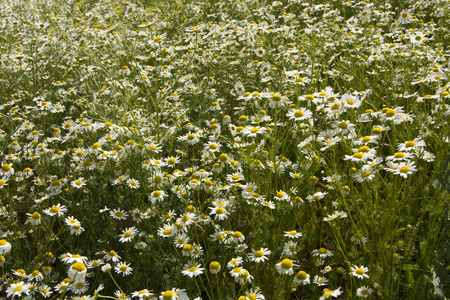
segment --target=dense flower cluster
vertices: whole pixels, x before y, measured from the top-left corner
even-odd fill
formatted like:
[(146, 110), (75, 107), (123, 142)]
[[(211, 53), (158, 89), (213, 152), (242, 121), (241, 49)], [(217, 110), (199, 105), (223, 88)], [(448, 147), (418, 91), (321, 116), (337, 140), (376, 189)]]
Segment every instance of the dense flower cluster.
[(324, 1), (323, 5), (303, 0), (263, 1), (168, 1), (145, 6), (142, 1), (29, 1), (26, 6), (7, 0), (0, 3), (1, 68), (0, 135), (0, 266), (4, 267), (0, 290), (9, 298), (97, 299), (101, 295), (122, 299), (283, 299), (321, 295), (320, 299), (401, 295), (431, 295), (433, 285), (419, 270), (431, 270), (432, 251), (423, 247), (436, 245), (441, 214), (445, 208), (445, 195), (436, 176), (449, 146), (450, 96), (448, 30), (449, 3), (442, 1), (405, 1), (402, 7), (393, 7), (390, 1)]

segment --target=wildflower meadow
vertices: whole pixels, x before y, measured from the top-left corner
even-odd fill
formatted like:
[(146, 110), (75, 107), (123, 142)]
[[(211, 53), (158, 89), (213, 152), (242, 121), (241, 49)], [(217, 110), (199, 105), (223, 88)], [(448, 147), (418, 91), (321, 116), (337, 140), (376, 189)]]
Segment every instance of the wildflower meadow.
[(210, 300), (359, 299), (450, 299), (450, 2), (445, 0), (314, 0), (200, 0), (65, 0), (0, 0), (0, 299), (113, 299)]

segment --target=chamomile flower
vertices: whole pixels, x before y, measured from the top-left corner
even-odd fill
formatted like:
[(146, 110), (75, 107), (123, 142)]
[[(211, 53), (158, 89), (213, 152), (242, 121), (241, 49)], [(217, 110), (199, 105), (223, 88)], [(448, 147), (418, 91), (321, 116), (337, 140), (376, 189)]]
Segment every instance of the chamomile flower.
[(290, 230), (292, 231), (285, 231), (285, 232), (284, 236), (292, 239), (295, 239), (303, 236), (302, 233), (298, 232), (294, 230)]
[(71, 265), (68, 271), (68, 276), (73, 282), (77, 282), (84, 281), (85, 278), (87, 273), (87, 269), (85, 264), (81, 262), (75, 262), (75, 263)]
[(132, 297), (134, 298), (145, 299), (151, 299), (151, 298), (153, 295), (153, 293), (147, 289), (143, 289), (143, 290), (136, 291), (132, 293)]
[(238, 267), (242, 265), (243, 261), (242, 257), (238, 256), (239, 257), (233, 258), (228, 262), (227, 267), (230, 268), (234, 268)]
[(307, 109), (302, 107), (303, 108), (291, 108), (286, 115), (286, 116), (295, 121), (311, 120), (312, 116), (312, 112), (311, 111)]
[(81, 294), (85, 293), (88, 289), (89, 288), (89, 284), (88, 282), (83, 280), (84, 281), (80, 281), (74, 282), (71, 284), (70, 283), (69, 290), (70, 290), (75, 294)]
[(86, 180), (82, 177), (78, 177), (77, 179), (71, 182), (71, 186), (77, 189), (79, 189), (86, 185)]
[(67, 210), (66, 206), (58, 204), (44, 210), (42, 211), (46, 214), (50, 216), (63, 216), (67, 211)]
[(126, 229), (118, 236), (120, 237), (119, 241), (123, 243), (132, 241), (133, 238), (138, 234), (138, 230), (134, 227), (131, 227)]
[(120, 208), (116, 209), (115, 209), (111, 211), (110, 212), (110, 216), (115, 219), (120, 220), (126, 220), (128, 216), (128, 213), (124, 211)]
[(417, 171), (416, 166), (415, 168), (414, 162), (402, 162), (395, 165), (395, 169), (393, 172), (393, 174), (403, 176), (401, 177), (407, 178), (409, 174), (410, 175)]
[(130, 264), (128, 264), (125, 262), (121, 262), (117, 264), (114, 269), (115, 269), (116, 273), (120, 274), (124, 276), (127, 276), (131, 274), (133, 270), (130, 266)]
[(138, 180), (131, 178), (129, 179), (128, 179), (126, 183), (127, 183), (127, 186), (131, 189), (138, 189), (140, 186), (140, 184)]
[(310, 275), (308, 274), (304, 271), (299, 271), (296, 275), (293, 281), (294, 284), (297, 285), (306, 285), (310, 284)]
[(283, 247), (283, 254), (288, 256), (292, 256), (296, 254), (297, 252), (297, 242), (291, 241), (289, 241), (285, 243)]
[(22, 297), (22, 295), (29, 295), (30, 291), (29, 289), (30, 285), (23, 282), (23, 281), (19, 281), (21, 282), (13, 283), (6, 289), (6, 293), (8, 298), (10, 297), (13, 298), (17, 296), (18, 297)]
[(156, 190), (152, 192), (150, 196), (150, 200), (154, 203), (163, 201), (168, 195), (162, 190)]
[(252, 252), (248, 254), (250, 261), (258, 263), (261, 262), (265, 262), (263, 261), (270, 259), (266, 256), (268, 256), (272, 253), (271, 252), (268, 248), (262, 248), (258, 250), (256, 250), (252, 249)]
[(11, 251), (12, 247), (10, 243), (3, 239), (1, 239), (0, 242), (0, 255), (2, 256), (6, 255)]
[(295, 262), (287, 258), (284, 258), (280, 263), (276, 264), (276, 268), (279, 274), (282, 274), (291, 275), (294, 273), (293, 268), (295, 266), (299, 266), (295, 264)]
[(336, 298), (342, 294), (344, 292), (340, 291), (340, 286), (338, 289), (334, 290), (324, 289), (324, 293), (323, 294), (319, 299), (320, 300), (324, 300), (332, 297)]
[(219, 262), (215, 261), (214, 261), (210, 263), (209, 268), (210, 272), (213, 274), (218, 274), (220, 272), (221, 266)]
[(318, 256), (322, 259), (326, 258), (327, 257), (333, 256), (333, 253), (325, 248), (320, 248), (312, 251), (312, 255), (314, 256)]
[(324, 286), (328, 284), (328, 279), (324, 277), (319, 277), (321, 276), (316, 275), (313, 280), (313, 283), (318, 285), (319, 286)]
[(113, 250), (111, 250), (105, 254), (103, 258), (107, 261), (111, 261), (115, 263), (120, 261), (121, 257)]
[(363, 266), (359, 267), (358, 266), (354, 266), (351, 268), (352, 274), (353, 276), (358, 278), (361, 279), (368, 278), (370, 277), (366, 274), (369, 270), (368, 268)]
[(204, 268), (201, 268), (201, 264), (186, 264), (184, 267), (184, 271), (183, 269), (182, 274), (190, 277), (191, 278), (195, 276), (196, 277), (202, 274), (203, 274), (203, 272)]
[(362, 286), (356, 290), (356, 293), (357, 297), (367, 298), (367, 297), (373, 293), (373, 291), (372, 289), (365, 286)]

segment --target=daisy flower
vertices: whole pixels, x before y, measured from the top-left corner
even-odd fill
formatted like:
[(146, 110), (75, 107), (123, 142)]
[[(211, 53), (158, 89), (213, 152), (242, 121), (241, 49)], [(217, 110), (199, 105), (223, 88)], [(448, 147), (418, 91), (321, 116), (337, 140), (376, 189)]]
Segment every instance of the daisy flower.
[(149, 299), (154, 295), (148, 289), (144, 289), (142, 290), (136, 291), (132, 293), (132, 297), (135, 298), (135, 297), (141, 299)]
[(368, 268), (363, 266), (359, 267), (357, 266), (355, 266), (351, 268), (352, 274), (353, 276), (358, 278), (361, 279), (368, 278), (370, 277), (366, 274), (369, 270)]
[(351, 241), (359, 245), (360, 244), (366, 244), (368, 240), (366, 237), (364, 237), (362, 233), (358, 232), (351, 237)]
[(317, 192), (312, 195), (307, 196), (306, 199), (310, 201), (311, 202), (319, 201), (320, 200), (324, 198), (328, 193), (326, 192)]
[(196, 277), (202, 274), (203, 274), (203, 272), (204, 268), (201, 268), (201, 264), (196, 265), (192, 264), (187, 264), (186, 263), (185, 268), (182, 272), (182, 274), (190, 277), (191, 278), (195, 276)]
[(9, 253), (10, 252), (12, 247), (10, 243), (3, 239), (1, 239), (0, 242), (0, 255), (3, 256)]
[(298, 238), (303, 236), (302, 233), (298, 232), (294, 230), (290, 230), (292, 231), (285, 231), (285, 235), (283, 236), (293, 239)]
[(276, 195), (274, 197), (275, 200), (282, 201), (289, 201), (290, 199), (289, 195), (283, 191), (279, 190), (281, 191), (278, 191)]
[(210, 263), (209, 268), (210, 272), (213, 274), (218, 274), (220, 272), (221, 266), (219, 262), (215, 261), (214, 261)]
[(261, 249), (254, 251), (256, 250), (252, 249), (252, 252), (248, 254), (250, 261), (258, 263), (261, 262), (265, 262), (263, 261), (268, 260), (268, 258), (267, 256), (271, 254), (271, 251), (267, 248), (261, 248)]
[(131, 274), (133, 270), (130, 266), (130, 264), (126, 264), (125, 262), (121, 262), (117, 264), (114, 269), (115, 269), (116, 273), (121, 274), (124, 276), (130, 275)]
[(240, 173), (236, 172), (236, 173), (226, 175), (227, 180), (231, 182), (236, 182), (240, 181), (245, 180), (244, 175)]
[(22, 297), (23, 294), (28, 295), (29, 295), (30, 290), (29, 289), (30, 285), (25, 283), (22, 281), (21, 281), (17, 283), (12, 283), (6, 290), (7, 297), (9, 298), (9, 297), (13, 298), (17, 296), (18, 297)]
[(422, 148), (426, 146), (425, 142), (419, 137), (411, 141), (412, 140), (403, 143), (399, 143), (397, 147), (398, 149), (398, 151), (417, 151)]
[(76, 294), (80, 294), (84, 293), (88, 290), (89, 286), (89, 284), (88, 282), (83, 280), (84, 281), (78, 281), (73, 283), (69, 286), (69, 290)]
[(164, 226), (158, 229), (158, 235), (162, 237), (169, 237), (173, 236), (176, 232), (176, 228), (173, 225), (169, 224), (165, 224)]
[(127, 183), (128, 187), (131, 189), (137, 189), (141, 186), (140, 185), (139, 181), (132, 178), (131, 178), (129, 179), (128, 179), (126, 183)]
[(306, 285), (310, 284), (310, 275), (308, 274), (304, 271), (299, 271), (296, 275), (293, 281), (294, 284), (297, 285)]
[(313, 283), (318, 285), (319, 286), (323, 286), (327, 285), (328, 281), (329, 280), (324, 277), (320, 277), (316, 275), (314, 278)]
[(369, 166), (363, 166), (362, 169), (357, 172), (353, 177), (356, 181), (361, 183), (365, 181), (369, 181), (373, 179), (375, 177), (374, 170)]
[(111, 211), (110, 212), (110, 216), (114, 218), (115, 219), (120, 220), (124, 220), (128, 217), (128, 213), (127, 213), (120, 208), (116, 209), (115, 209)]
[(167, 193), (166, 195), (165, 191), (159, 190), (155, 190), (157, 191), (153, 191), (150, 196), (150, 200), (154, 203), (163, 201), (166, 196), (167, 198)]
[(230, 268), (234, 268), (238, 267), (242, 265), (243, 261), (242, 257), (241, 257), (237, 256), (239, 257), (233, 258), (228, 262), (227, 267)]
[(296, 247), (297, 249), (297, 242), (292, 241), (288, 241), (290, 242), (285, 243), (283, 247), (283, 254), (289, 256), (295, 255), (297, 252)]
[(45, 285), (41, 285), (38, 290), (41, 295), (45, 298), (46, 298), (50, 297), (53, 292), (52, 292), (50, 287), (44, 284)]
[(283, 259), (280, 263), (276, 264), (276, 268), (279, 273), (280, 274), (284, 274), (291, 275), (294, 273), (293, 268), (293, 266), (299, 266), (295, 264), (293, 264), (295, 263), (291, 260), (287, 258), (285, 259)]
[(333, 253), (330, 251), (324, 248), (320, 248), (312, 251), (312, 255), (314, 256), (318, 256), (322, 259), (333, 256)]
[(64, 215), (67, 211), (67, 210), (66, 206), (58, 204), (56, 205), (51, 207), (44, 210), (43, 212), (48, 215), (51, 216), (59, 216), (57, 217)]
[(229, 213), (228, 211), (221, 207), (209, 207), (210, 210), (211, 208), (210, 216), (211, 214), (211, 218), (214, 214), (214, 219), (217, 220), (224, 220), (228, 217)]
[(73, 282), (77, 282), (84, 281), (85, 278), (87, 273), (87, 269), (85, 264), (81, 262), (74, 262), (76, 263), (72, 264), (68, 271), (68, 276)]
[(120, 237), (119, 241), (123, 243), (125, 242), (129, 242), (138, 234), (138, 230), (134, 227), (130, 227), (130, 228), (125, 229), (119, 237)]
[(323, 300), (327, 299), (331, 297), (337, 298), (339, 296), (344, 292), (340, 291), (340, 286), (338, 289), (334, 290), (324, 289), (324, 293), (323, 294), (319, 299), (319, 300)]
[(269, 106), (272, 108), (285, 106), (289, 104), (289, 100), (285, 97), (279, 94), (275, 93), (274, 93), (270, 95)]
[(351, 132), (354, 132), (355, 130), (355, 125), (351, 123), (351, 122), (347, 120), (348, 121), (335, 121), (332, 126), (335, 131), (335, 132), (339, 132), (345, 135)]
[(246, 126), (242, 131), (241, 130), (242, 134), (248, 137), (255, 137), (259, 134), (263, 134), (266, 133), (266, 128), (257, 126)]
[(295, 121), (310, 120), (312, 117), (312, 112), (306, 109), (307, 108), (302, 108), (294, 109), (296, 108), (291, 108), (286, 115), (289, 119), (293, 119)]
[(77, 189), (79, 189), (86, 185), (86, 182), (84, 178), (82, 177), (78, 177), (77, 179), (71, 182), (71, 186)]
[(405, 163), (400, 163), (395, 165), (396, 168), (395, 169), (393, 172), (393, 174), (403, 176), (401, 177), (407, 178), (409, 174), (410, 175), (417, 171), (416, 167), (414, 166), (414, 162), (403, 162)]
[(199, 135), (196, 133), (192, 133), (190, 132), (184, 137), (183, 138), (188, 144), (193, 145), (197, 143), (198, 141), (199, 143)]
[(107, 261), (111, 261), (115, 263), (120, 261), (121, 257), (113, 250), (111, 250), (105, 254), (103, 258)]
[(362, 286), (356, 290), (356, 293), (357, 297), (367, 298), (368, 296), (372, 294), (373, 290), (372, 289), (365, 286)]

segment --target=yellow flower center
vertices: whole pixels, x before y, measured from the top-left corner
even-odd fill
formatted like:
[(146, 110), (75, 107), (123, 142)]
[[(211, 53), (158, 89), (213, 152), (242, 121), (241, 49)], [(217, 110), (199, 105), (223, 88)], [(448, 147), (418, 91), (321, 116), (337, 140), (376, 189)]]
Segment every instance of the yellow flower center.
[(59, 212), (60, 210), (60, 208), (56, 206), (54, 206), (50, 208), (50, 212), (54, 214), (55, 213)]
[(414, 147), (416, 144), (414, 141), (408, 141), (407, 143), (406, 141), (405, 147), (408, 148)]
[(16, 292), (20, 292), (21, 291), (23, 287), (19, 285), (20, 286), (17, 286), (13, 289), (15, 293)]
[(364, 156), (364, 154), (360, 152), (355, 152), (357, 153), (353, 154), (353, 158), (360, 159), (362, 159)]
[(254, 255), (255, 257), (259, 258), (264, 256), (264, 255), (263, 251), (259, 250), (257, 250)]
[(131, 237), (132, 236), (132, 232), (131, 231), (127, 231), (124, 233), (124, 237), (127, 238)]
[(252, 128), (250, 132), (252, 133), (256, 133), (259, 132), (259, 128), (253, 127), (255, 128)]
[(407, 173), (411, 170), (410, 169), (408, 166), (404, 166), (400, 168), (400, 172), (403, 173)]
[(396, 113), (396, 111), (391, 109), (390, 109), (386, 112), (385, 116), (386, 114), (386, 117), (393, 117)]
[(189, 139), (187, 140), (194, 140), (196, 136), (193, 134), (189, 134), (187, 138)]
[(366, 137), (363, 137), (362, 141), (363, 143), (367, 143), (372, 140), (369, 136), (364, 136)]
[(188, 271), (189, 269), (189, 272), (195, 272), (198, 268), (195, 266), (191, 266), (193, 267), (189, 267)]
[(304, 116), (304, 112), (302, 110), (298, 110), (294, 113), (294, 117), (299, 118), (300, 118)]
[(359, 275), (364, 275), (365, 273), (365, 271), (361, 268), (359, 268), (354, 272)]
[(338, 125), (339, 128), (344, 129), (348, 129), (348, 124), (344, 122), (340, 122)]
[(279, 94), (272, 94), (272, 100), (276, 102), (281, 101), (282, 99), (281, 95)]
[(370, 171), (366, 171), (362, 173), (362, 177), (365, 178), (369, 177), (371, 174), (371, 172)]
[(306, 280), (307, 278), (307, 273), (303, 271), (299, 271), (296, 276), (296, 279), (299, 280)]
[(319, 248), (318, 251), (319, 254), (324, 255), (322, 254), (327, 254), (328, 252), (328, 250), (324, 248)]
[(12, 167), (8, 164), (4, 164), (2, 167), (2, 171), (6, 172), (10, 171)]
[(81, 262), (77, 262), (72, 265), (72, 269), (77, 271), (78, 272), (82, 272), (86, 270), (86, 266), (82, 263)]
[(154, 191), (153, 193), (153, 197), (155, 197), (156, 198), (161, 196), (163, 194), (159, 191)]
[(361, 152), (366, 153), (370, 152), (370, 148), (367, 146), (363, 146), (359, 148), (358, 151)]
[(281, 265), (282, 269), (288, 270), (292, 268), (293, 264), (291, 260), (289, 259), (284, 259), (283, 261), (282, 259)]
[(174, 293), (171, 291), (168, 291), (164, 292), (163, 296), (163, 300), (169, 300), (173, 299)]
[(224, 209), (220, 208), (222, 207), (217, 207), (219, 208), (216, 208), (215, 212), (217, 213), (215, 214), (224, 214)]
[(169, 235), (173, 232), (172, 231), (170, 228), (166, 228), (165, 230), (164, 228), (163, 235)]

